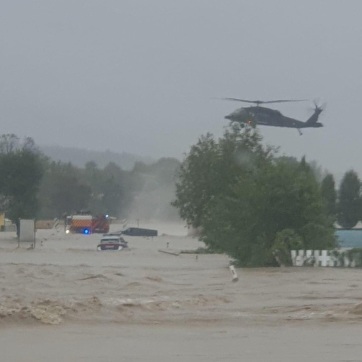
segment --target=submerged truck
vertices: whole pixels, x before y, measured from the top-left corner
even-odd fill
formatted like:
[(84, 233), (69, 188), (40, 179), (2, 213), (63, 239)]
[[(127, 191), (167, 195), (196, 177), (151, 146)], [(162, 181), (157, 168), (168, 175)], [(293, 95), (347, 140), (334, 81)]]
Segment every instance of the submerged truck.
[(138, 236), (151, 237), (155, 237), (158, 235), (158, 231), (154, 229), (150, 229), (135, 227), (130, 227), (122, 231), (122, 234), (130, 236)]
[(66, 220), (66, 233), (80, 233), (84, 234), (101, 233), (108, 233), (110, 226), (109, 218), (105, 215), (93, 216), (89, 214), (86, 215), (82, 214), (76, 215), (68, 216)]

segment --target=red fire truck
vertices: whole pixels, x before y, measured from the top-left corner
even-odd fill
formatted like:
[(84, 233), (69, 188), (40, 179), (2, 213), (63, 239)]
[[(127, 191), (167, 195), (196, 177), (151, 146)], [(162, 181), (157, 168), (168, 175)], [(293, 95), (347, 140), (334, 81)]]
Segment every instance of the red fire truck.
[(81, 233), (85, 234), (98, 233), (108, 233), (110, 225), (109, 219), (106, 215), (93, 216), (89, 214), (75, 214), (77, 215), (68, 216), (66, 222), (66, 233)]

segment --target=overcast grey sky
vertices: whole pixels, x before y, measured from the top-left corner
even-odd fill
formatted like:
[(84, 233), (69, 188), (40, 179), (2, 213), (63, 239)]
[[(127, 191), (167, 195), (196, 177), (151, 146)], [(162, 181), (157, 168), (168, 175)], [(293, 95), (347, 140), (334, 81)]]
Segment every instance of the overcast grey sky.
[(305, 154), (308, 160), (316, 160), (323, 168), (340, 173), (353, 168), (362, 176), (361, 108), (362, 100), (362, 1), (329, 1), (303, 0), (299, 1), (183, 0), (97, 0), (0, 0), (0, 79), (1, 133), (14, 133), (21, 137), (30, 136), (40, 145), (53, 144), (99, 150), (123, 151), (157, 158), (169, 156), (180, 158), (201, 135), (210, 132), (219, 137), (228, 123), (224, 116), (242, 105), (214, 99), (220, 96), (253, 99), (308, 98), (311, 102), (274, 106), (286, 115), (304, 120), (312, 113), (312, 100), (316, 98), (328, 105), (321, 118), (324, 128), (304, 130), (302, 137), (296, 130), (267, 127), (260, 128), (266, 143), (280, 146), (280, 153), (300, 157)]

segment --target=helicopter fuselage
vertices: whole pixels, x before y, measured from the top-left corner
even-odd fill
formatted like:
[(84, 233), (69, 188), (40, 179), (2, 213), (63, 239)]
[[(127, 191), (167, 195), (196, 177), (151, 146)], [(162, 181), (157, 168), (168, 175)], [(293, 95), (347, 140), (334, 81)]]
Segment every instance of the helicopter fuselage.
[(313, 115), (305, 122), (289, 117), (284, 116), (280, 111), (260, 106), (252, 106), (248, 107), (239, 108), (224, 118), (228, 119), (233, 122), (239, 122), (237, 123), (253, 126), (260, 125), (280, 127), (295, 128), (297, 129), (313, 127), (314, 128), (323, 127), (323, 124), (318, 122), (318, 117), (321, 111), (319, 108), (316, 108)]

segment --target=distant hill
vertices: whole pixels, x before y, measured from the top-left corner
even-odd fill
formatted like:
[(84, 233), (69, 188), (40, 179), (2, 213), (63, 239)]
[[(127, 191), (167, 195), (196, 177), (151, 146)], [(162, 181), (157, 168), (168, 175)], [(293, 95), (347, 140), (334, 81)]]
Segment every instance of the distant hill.
[(54, 161), (69, 162), (78, 167), (83, 167), (87, 162), (94, 161), (100, 169), (104, 168), (109, 162), (113, 162), (119, 166), (124, 170), (131, 170), (137, 161), (141, 161), (147, 164), (155, 162), (155, 160), (151, 158), (122, 152), (123, 153), (116, 153), (108, 150), (104, 151), (98, 151), (83, 149), (58, 146), (38, 146), (43, 153)]

